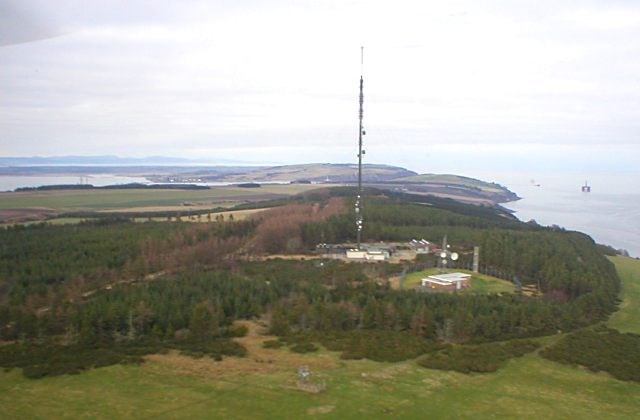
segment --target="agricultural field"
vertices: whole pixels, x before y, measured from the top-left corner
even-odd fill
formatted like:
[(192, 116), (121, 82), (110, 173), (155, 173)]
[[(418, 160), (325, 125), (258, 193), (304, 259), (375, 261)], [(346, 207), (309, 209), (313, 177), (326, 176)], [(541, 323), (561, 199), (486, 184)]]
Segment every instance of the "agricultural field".
[(178, 190), (174, 189), (158, 190), (153, 189), (89, 190), (61, 190), (0, 193), (0, 222), (4, 221), (8, 222), (31, 217), (35, 219), (51, 218), (60, 213), (80, 211), (139, 212), (181, 211), (204, 210), (219, 207), (230, 207), (246, 202), (266, 200), (284, 197), (319, 188), (318, 185), (295, 184), (285, 185), (264, 185), (259, 188), (221, 187), (199, 190)]
[[(190, 215), (170, 217), (173, 220), (178, 220), (185, 222), (208, 222), (215, 221), (217, 216), (225, 220), (236, 220), (234, 221), (244, 220), (253, 215), (267, 210), (263, 208), (258, 209), (251, 209), (227, 211), (217, 211), (214, 213), (209, 213), (198, 215)], [(135, 217), (133, 220), (137, 222), (158, 221), (159, 222), (168, 220), (167, 217)], [(56, 222), (59, 219), (53, 219), (52, 222)]]
[[(513, 284), (509, 281), (478, 273), (473, 273), (472, 271), (460, 269), (451, 269), (452, 272), (461, 272), (471, 274), (471, 287), (460, 291), (457, 293), (512, 293), (515, 289)], [(420, 285), (422, 278), (441, 273), (437, 267), (425, 270), (407, 274), (403, 282), (402, 287), (404, 289), (410, 289)]]
[(469, 187), (476, 188), (485, 191), (497, 193), (504, 191), (504, 188), (494, 184), (471, 178), (456, 175), (436, 174), (423, 174), (421, 175), (415, 175), (396, 179), (396, 181), (423, 182), (434, 184), (438, 184)]

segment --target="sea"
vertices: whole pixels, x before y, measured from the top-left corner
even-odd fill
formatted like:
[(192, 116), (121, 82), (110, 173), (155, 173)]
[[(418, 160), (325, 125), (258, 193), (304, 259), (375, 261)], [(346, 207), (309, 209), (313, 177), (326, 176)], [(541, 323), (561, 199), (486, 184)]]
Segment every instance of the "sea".
[[(547, 226), (556, 225), (569, 230), (581, 231), (591, 236), (596, 242), (612, 246), (616, 249), (624, 249), (633, 257), (640, 258), (640, 174), (622, 173), (618, 174), (602, 173), (590, 174), (589, 179), (573, 174), (545, 174), (497, 173), (493, 172), (468, 174), (470, 176), (486, 181), (499, 183), (517, 194), (522, 199), (502, 204), (523, 221), (535, 220), (538, 224)], [(86, 183), (98, 186), (133, 183), (150, 183), (146, 178), (105, 174), (94, 174), (81, 178), (74, 176), (0, 176), (0, 191), (10, 191), (20, 187), (35, 187), (45, 185)], [(585, 193), (580, 190), (586, 181), (591, 187), (591, 192)]]
[[(510, 174), (488, 175), (480, 179), (496, 181), (520, 196), (520, 200), (501, 204), (505, 207), (513, 211), (515, 216), (524, 221), (534, 220), (541, 225), (547, 226), (556, 225), (569, 230), (581, 231), (591, 236), (596, 242), (611, 246), (616, 249), (624, 249), (633, 257), (640, 257), (640, 187), (638, 174), (623, 173), (619, 174), (590, 174), (589, 180), (573, 174), (539, 175), (535, 178), (525, 174)], [(586, 182), (591, 188), (591, 192), (582, 192), (582, 187)]]

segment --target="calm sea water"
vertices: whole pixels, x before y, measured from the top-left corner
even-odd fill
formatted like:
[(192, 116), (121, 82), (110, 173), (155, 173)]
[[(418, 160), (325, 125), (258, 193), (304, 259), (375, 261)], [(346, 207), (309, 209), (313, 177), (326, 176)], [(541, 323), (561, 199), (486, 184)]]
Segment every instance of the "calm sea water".
[[(36, 187), (50, 185), (65, 185), (88, 184), (95, 186), (120, 185), (133, 183), (150, 184), (158, 184), (155, 182), (151, 182), (147, 178), (141, 177), (124, 176), (108, 174), (93, 174), (81, 177), (77, 176), (6, 176), (0, 175), (0, 192), (12, 191), (17, 188), (28, 187)], [(228, 186), (234, 184), (229, 182), (185, 182), (185, 184), (190, 184), (204, 186)], [(259, 182), (264, 185), (279, 184), (288, 184), (288, 182), (275, 181)]]
[(636, 174), (593, 174), (588, 181), (592, 188), (590, 193), (580, 192), (585, 179), (574, 175), (543, 175), (534, 179), (524, 175), (505, 174), (492, 177), (496, 181), (518, 194), (523, 199), (503, 205), (511, 209), (520, 220), (527, 221), (533, 219), (541, 225), (557, 225), (567, 229), (580, 231), (588, 234), (599, 243), (610, 245), (617, 249), (626, 249), (633, 257), (640, 257), (640, 176)]

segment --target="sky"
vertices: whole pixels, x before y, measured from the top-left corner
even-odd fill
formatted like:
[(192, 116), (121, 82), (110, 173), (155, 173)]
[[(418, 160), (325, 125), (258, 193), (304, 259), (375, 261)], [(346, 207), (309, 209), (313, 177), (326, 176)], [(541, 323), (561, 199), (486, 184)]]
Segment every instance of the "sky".
[[(360, 73), (364, 73), (365, 105), (365, 162), (398, 165), (421, 172), (445, 172), (473, 175), (492, 171), (538, 173), (571, 171), (580, 177), (599, 172), (639, 172), (640, 145), (640, 1), (491, 0), (430, 1), (278, 0), (268, 1), (0, 0), (0, 156), (114, 155), (136, 157), (160, 155), (204, 160), (275, 164), (356, 161), (358, 129), (358, 90)], [(364, 49), (364, 64), (361, 68), (361, 45)]]

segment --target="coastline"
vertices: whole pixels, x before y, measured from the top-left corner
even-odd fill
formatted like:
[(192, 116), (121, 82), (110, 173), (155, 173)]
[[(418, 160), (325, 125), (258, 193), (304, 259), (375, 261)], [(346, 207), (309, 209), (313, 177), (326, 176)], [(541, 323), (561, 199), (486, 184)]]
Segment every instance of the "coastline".
[(520, 221), (527, 222), (533, 220), (537, 223), (544, 226), (558, 226), (564, 229), (578, 231), (589, 235), (595, 242), (613, 247), (618, 250), (626, 250), (632, 258), (640, 258), (640, 227), (637, 222), (640, 212), (640, 194), (627, 194), (575, 193), (562, 190), (553, 190), (549, 191), (538, 191), (532, 195), (525, 194), (521, 199), (499, 204)]

